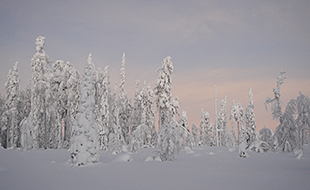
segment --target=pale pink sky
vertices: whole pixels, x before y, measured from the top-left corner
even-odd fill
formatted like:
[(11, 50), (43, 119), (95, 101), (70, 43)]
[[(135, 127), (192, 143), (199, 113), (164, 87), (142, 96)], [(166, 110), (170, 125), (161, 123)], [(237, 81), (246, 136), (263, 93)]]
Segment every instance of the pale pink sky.
[(46, 51), (53, 61), (60, 60), (69, 61), (81, 72), (86, 62), (88, 54), (92, 52), (95, 65), (102, 68), (109, 64), (112, 84), (119, 83), (119, 74), (122, 53), (126, 51), (126, 61), (127, 65), (126, 74), (126, 89), (130, 97), (133, 97), (136, 78), (142, 81), (147, 80), (153, 86), (157, 78), (155, 71), (167, 55), (171, 56), (174, 64), (173, 85), (173, 96), (177, 95), (180, 100), (181, 109), (186, 111), (190, 125), (194, 122), (199, 125), (201, 107), (210, 112), (211, 120), (214, 121), (214, 85), (217, 85), (218, 103), (227, 95), (227, 110), (229, 115), (232, 101), (240, 101), (245, 109), (247, 105), (249, 87), (253, 90), (257, 128), (260, 129), (265, 126), (275, 129), (278, 123), (272, 120), (270, 109), (267, 113), (263, 104), (267, 96), (273, 96), (272, 90), (276, 85), (276, 79), (280, 71), (284, 69), (287, 73), (287, 79), (283, 85), (281, 91), (284, 111), (286, 104), (291, 98), (296, 98), (301, 90), (305, 95), (310, 95), (309, 81), (310, 61), (310, 1), (299, 0), (295, 1), (284, 0), (256, 1), (235, 1), (225, 0), (197, 1), (143, 1), (139, 0), (127, 1), (102, 1), (98, 0), (84, 1), (38, 1), (34, 0), (22, 1), (0, 1), (0, 85), (0, 93), (4, 95), (4, 85), (8, 71), (19, 60), (19, 65), (22, 88), (25, 88), (31, 76), (30, 60), (35, 52), (35, 40), (39, 35), (46, 36)]

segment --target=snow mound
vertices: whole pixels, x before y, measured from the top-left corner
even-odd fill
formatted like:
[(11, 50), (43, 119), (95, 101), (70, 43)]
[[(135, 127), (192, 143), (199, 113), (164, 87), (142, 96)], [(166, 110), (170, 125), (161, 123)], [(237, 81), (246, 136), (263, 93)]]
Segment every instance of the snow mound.
[(302, 159), (303, 155), (303, 151), (301, 150), (296, 150), (295, 149), (294, 154), (297, 159)]
[(267, 153), (265, 152), (270, 152), (271, 150), (270, 145), (269, 147), (268, 143), (265, 142), (260, 140), (256, 140), (248, 147), (248, 151), (249, 150), (260, 153), (264, 152)]
[(131, 155), (126, 153), (122, 153), (124, 154), (119, 154), (111, 161), (114, 162), (128, 162), (133, 161), (133, 159)]
[(162, 162), (161, 158), (158, 156), (150, 156), (146, 158), (145, 161), (145, 162), (154, 161)]
[(215, 155), (214, 152), (210, 152), (207, 154), (211, 155)]
[(191, 154), (195, 153), (190, 147), (186, 146), (185, 145), (184, 149), (187, 154)]

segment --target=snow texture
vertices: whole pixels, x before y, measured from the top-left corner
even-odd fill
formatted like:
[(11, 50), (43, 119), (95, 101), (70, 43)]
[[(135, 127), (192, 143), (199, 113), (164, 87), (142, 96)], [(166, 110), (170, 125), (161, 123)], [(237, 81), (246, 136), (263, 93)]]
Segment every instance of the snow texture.
[[(308, 189), (310, 185), (309, 177), (310, 173), (309, 167), (310, 163), (310, 146), (305, 144), (303, 152), (303, 159), (300, 160), (296, 159), (293, 153), (278, 154), (270, 153), (266, 154), (247, 152), (251, 156), (245, 159), (239, 159), (237, 151), (233, 152), (228, 152), (226, 147), (208, 147), (206, 146), (194, 147), (195, 154), (188, 154), (183, 151), (176, 155), (174, 162), (160, 162), (157, 157), (153, 157), (155, 149), (151, 148), (144, 149), (138, 154), (132, 154), (133, 161), (129, 162), (111, 162), (116, 156), (106, 152), (100, 152), (100, 157), (99, 162), (95, 165), (90, 164), (76, 168), (70, 167), (66, 162), (68, 158), (68, 150), (37, 150), (27, 151), (7, 149), (0, 149), (0, 190), (26, 190), (43, 189), (47, 190), (62, 189), (76, 190), (95, 189), (111, 189), (115, 190), (126, 189), (130, 190), (143, 189), (153, 190), (164, 189), (176, 190), (183, 189), (228, 189), (232, 190), (247, 189)], [(150, 161), (145, 161), (149, 157)]]

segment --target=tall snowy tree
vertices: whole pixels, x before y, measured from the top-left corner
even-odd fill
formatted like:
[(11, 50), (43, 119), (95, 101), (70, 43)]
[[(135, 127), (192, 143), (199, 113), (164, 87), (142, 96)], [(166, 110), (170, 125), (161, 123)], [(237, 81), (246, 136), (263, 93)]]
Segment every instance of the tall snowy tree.
[(103, 150), (107, 150), (108, 148), (108, 144), (109, 126), (108, 128), (109, 122), (109, 102), (110, 90), (109, 86), (110, 84), (109, 77), (109, 73), (108, 66), (106, 66), (104, 70), (103, 76), (103, 80), (101, 81), (99, 95), (100, 93), (100, 101), (99, 108), (96, 114), (96, 121), (98, 122), (99, 130), (99, 137), (100, 149)]
[(122, 128), (120, 127), (119, 120), (119, 108), (116, 95), (117, 87), (117, 86), (115, 83), (113, 95), (111, 96), (110, 103), (110, 118), (109, 122), (110, 130), (109, 136), (108, 149), (111, 153), (116, 154), (120, 153), (120, 152), (124, 151), (124, 147), (125, 143), (124, 137), (122, 134)]
[(171, 92), (172, 88), (172, 83), (171, 76), (173, 72), (173, 64), (170, 55), (163, 60), (162, 65), (162, 66), (157, 69), (156, 72), (158, 74), (158, 78), (154, 88), (154, 90), (156, 98), (155, 100), (157, 108), (159, 112), (159, 126), (160, 128), (163, 124), (167, 124), (170, 122), (171, 118), (169, 118), (170, 113), (169, 112), (170, 105), (172, 94)]
[(130, 101), (128, 99), (127, 93), (125, 89), (125, 71), (126, 67), (125, 58), (125, 53), (123, 53), (122, 60), (122, 66), (120, 70), (121, 72), (121, 82), (119, 88), (119, 123), (121, 127), (122, 131), (122, 134), (125, 141), (127, 144), (129, 141), (129, 124), (132, 108)]
[(147, 126), (148, 130), (147, 129), (147, 134), (144, 141), (146, 143), (143, 145), (148, 146), (153, 146), (155, 142), (156, 135), (155, 124), (155, 111), (153, 105), (154, 93), (149, 84), (145, 81), (144, 80), (144, 85), (139, 94), (140, 103), (141, 107), (141, 112), (140, 110), (141, 115), (141, 119), (140, 124), (143, 124)]
[(254, 111), (254, 106), (252, 90), (250, 87), (249, 94), (249, 100), (248, 107), (246, 109), (245, 119), (246, 131), (248, 136), (247, 143), (249, 145), (256, 140), (258, 140), (258, 135), (256, 131), (256, 125)]
[(98, 128), (97, 124), (95, 120), (94, 108), (95, 104), (95, 100), (93, 92), (94, 91), (92, 81), (92, 74), (93, 72), (91, 64), (91, 55), (88, 58), (88, 64), (84, 70), (83, 78), (80, 84), (80, 100), (78, 108), (77, 118), (74, 122), (73, 129), (72, 143), (70, 149), (71, 153), (71, 157), (70, 162), (72, 166), (77, 166), (84, 165), (88, 163), (94, 163), (98, 162), (99, 158), (99, 141)]
[(30, 139), (31, 144), (27, 144), (25, 148), (28, 149), (47, 148), (47, 116), (48, 103), (51, 102), (49, 98), (51, 98), (50, 93), (48, 90), (49, 88), (49, 81), (48, 81), (50, 73), (50, 69), (49, 69), (51, 61), (48, 56), (44, 49), (45, 41), (45, 37), (39, 36), (36, 40), (35, 45), (36, 43), (36, 52), (32, 59), (31, 58), (32, 78), (31, 105), (30, 119), (25, 127), (30, 128), (29, 131), (31, 131), (30, 135), (31, 135)]
[(17, 62), (16, 61), (13, 71), (10, 70), (8, 74), (8, 78), (6, 83), (5, 84), (5, 88), (6, 92), (5, 101), (4, 111), (2, 115), (2, 133), (7, 134), (4, 136), (2, 137), (6, 137), (6, 148), (16, 148), (20, 146), (20, 133), (19, 124), (21, 120), (21, 116), (20, 109), (18, 108), (20, 101), (20, 82)]

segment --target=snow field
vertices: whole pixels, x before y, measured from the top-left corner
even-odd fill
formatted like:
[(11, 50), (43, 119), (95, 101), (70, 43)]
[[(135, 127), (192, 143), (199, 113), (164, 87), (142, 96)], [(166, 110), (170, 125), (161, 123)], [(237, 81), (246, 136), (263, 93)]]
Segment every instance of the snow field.
[[(45, 189), (70, 189), (74, 190), (83, 189), (157, 189), (273, 189), (308, 189), (310, 182), (309, 178), (310, 174), (310, 146), (305, 145), (303, 153), (303, 159), (299, 160), (295, 158), (294, 153), (264, 153), (246, 152), (250, 155), (247, 159), (239, 158), (237, 149), (230, 153), (226, 147), (194, 147), (192, 155), (183, 150), (177, 154), (172, 162), (144, 161), (149, 157), (156, 156), (156, 150), (152, 148), (143, 149), (137, 154), (125, 153), (114, 155), (107, 152), (100, 152), (100, 158), (98, 163), (85, 165), (77, 168), (71, 167), (68, 163), (70, 152), (66, 150), (39, 150), (29, 151), (0, 149), (0, 190), (18, 189), (28, 190)], [(126, 162), (129, 158), (131, 158), (131, 162)]]

